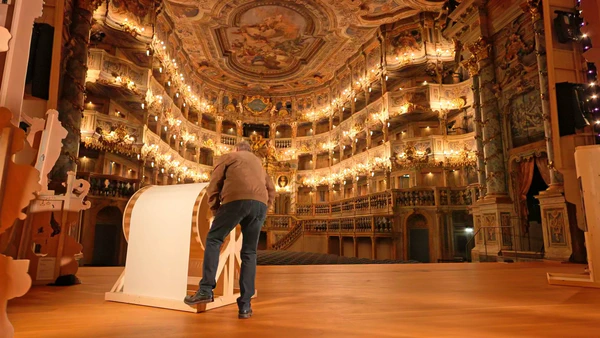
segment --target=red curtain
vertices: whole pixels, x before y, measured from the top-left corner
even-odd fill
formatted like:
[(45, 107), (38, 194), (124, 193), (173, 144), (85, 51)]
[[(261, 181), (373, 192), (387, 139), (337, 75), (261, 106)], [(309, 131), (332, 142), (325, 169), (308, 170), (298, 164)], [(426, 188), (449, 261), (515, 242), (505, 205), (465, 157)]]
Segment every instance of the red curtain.
[(528, 217), (527, 194), (532, 182), (534, 170), (534, 161), (531, 159), (526, 161), (520, 162), (518, 169), (518, 177), (517, 184), (518, 186), (519, 210), (521, 220), (524, 233), (528, 231)]
[(536, 157), (535, 159), (535, 163), (546, 185), (550, 186), (551, 180), (550, 174), (550, 170), (548, 167), (548, 158), (546, 157)]

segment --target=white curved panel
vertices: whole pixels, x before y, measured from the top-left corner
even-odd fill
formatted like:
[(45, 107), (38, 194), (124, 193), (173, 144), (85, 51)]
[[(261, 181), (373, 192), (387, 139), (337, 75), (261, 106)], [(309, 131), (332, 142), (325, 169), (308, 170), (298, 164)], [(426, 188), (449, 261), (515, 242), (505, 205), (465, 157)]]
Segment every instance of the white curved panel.
[(151, 186), (141, 193), (132, 210), (129, 233), (129, 240), (125, 273), (124, 278), (125, 282), (123, 293), (132, 295), (181, 301), (186, 296), (192, 220), (195, 203), (198, 197), (209, 184), (206, 183), (164, 186)]

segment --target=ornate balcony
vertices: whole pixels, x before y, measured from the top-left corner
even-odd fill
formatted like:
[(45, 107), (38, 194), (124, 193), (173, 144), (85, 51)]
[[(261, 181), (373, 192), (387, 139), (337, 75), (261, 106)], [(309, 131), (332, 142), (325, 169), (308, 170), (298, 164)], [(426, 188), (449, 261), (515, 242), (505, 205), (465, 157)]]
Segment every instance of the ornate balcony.
[(461, 209), (471, 205), (478, 198), (479, 194), (476, 186), (454, 188), (442, 187), (425, 188), (395, 189), (363, 196), (326, 203), (310, 204), (298, 205), (296, 209), (298, 218), (315, 217), (347, 217), (363, 215), (390, 215), (399, 208), (408, 208), (421, 207)]
[(87, 172), (77, 172), (77, 178), (87, 180), (90, 184), (90, 190), (88, 196), (102, 198), (112, 198), (129, 199), (140, 187), (140, 180), (136, 179), (124, 178), (119, 176), (99, 174)]
[(360, 216), (356, 217), (351, 217), (335, 219), (306, 219), (298, 221), (305, 233), (325, 233), (329, 235), (339, 235), (343, 234), (348, 235), (354, 234), (358, 235), (389, 234), (393, 233), (393, 216)]
[(89, 50), (88, 67), (86, 82), (95, 82), (113, 86), (127, 87), (133, 93), (141, 95), (145, 95), (149, 87), (149, 83), (151, 74), (150, 70), (146, 68), (140, 67), (129, 61), (122, 58), (111, 55), (101, 49), (93, 48)]
[(292, 216), (284, 215), (268, 215), (264, 226), (267, 229), (271, 230), (290, 229), (294, 226), (293, 225), (294, 220)]

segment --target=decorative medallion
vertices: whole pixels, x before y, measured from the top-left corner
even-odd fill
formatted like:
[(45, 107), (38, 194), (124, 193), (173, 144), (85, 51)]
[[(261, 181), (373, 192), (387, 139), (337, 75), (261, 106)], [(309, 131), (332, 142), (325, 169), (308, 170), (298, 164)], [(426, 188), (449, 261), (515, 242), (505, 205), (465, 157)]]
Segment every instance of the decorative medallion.
[(243, 104), (245, 109), (249, 111), (253, 116), (258, 116), (270, 111), (273, 105), (271, 101), (261, 96), (253, 96), (244, 98)]
[(281, 175), (283, 176), (279, 176), (277, 180), (277, 184), (279, 188), (284, 188), (288, 186), (289, 182), (289, 178), (287, 176)]

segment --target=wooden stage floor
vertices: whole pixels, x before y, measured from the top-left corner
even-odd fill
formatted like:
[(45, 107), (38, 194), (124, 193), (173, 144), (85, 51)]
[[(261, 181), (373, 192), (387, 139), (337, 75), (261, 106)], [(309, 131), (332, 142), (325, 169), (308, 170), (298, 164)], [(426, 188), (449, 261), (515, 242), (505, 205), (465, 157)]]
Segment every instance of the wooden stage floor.
[(348, 265), (322, 266), (259, 266), (257, 281), (258, 298), (253, 301), (254, 315), (250, 320), (238, 320), (236, 305), (198, 314), (194, 314), (103, 301), (104, 293), (110, 289), (123, 268), (81, 268), (79, 275), (84, 284), (70, 287), (35, 287), (25, 297), (9, 302), (9, 317), (16, 329), (16, 337), (52, 338), (57, 337), (216, 337), (220, 338), (233, 337), (253, 338), (272, 337), (566, 337), (600, 337), (600, 290), (571, 287), (548, 286), (545, 272), (581, 273), (585, 266), (544, 263), (471, 263), (458, 264)]

